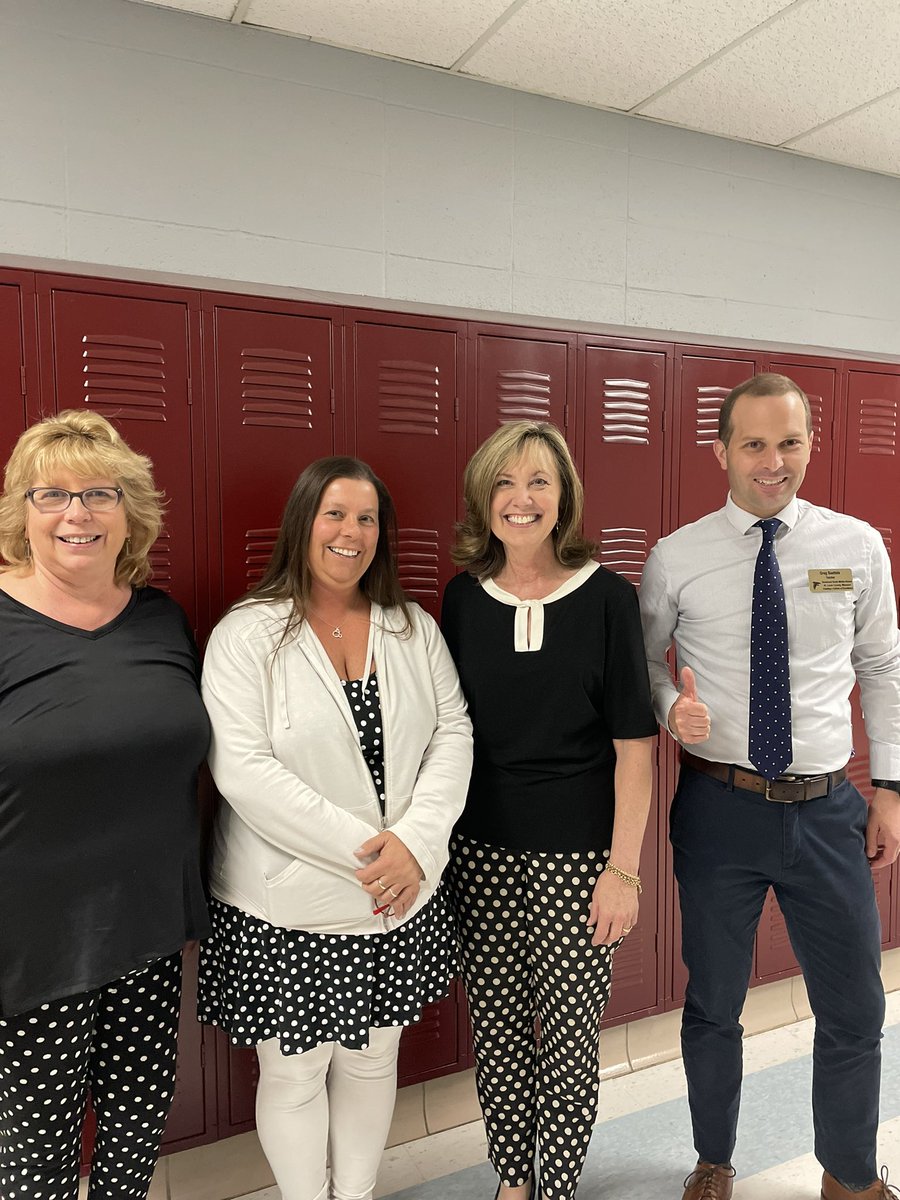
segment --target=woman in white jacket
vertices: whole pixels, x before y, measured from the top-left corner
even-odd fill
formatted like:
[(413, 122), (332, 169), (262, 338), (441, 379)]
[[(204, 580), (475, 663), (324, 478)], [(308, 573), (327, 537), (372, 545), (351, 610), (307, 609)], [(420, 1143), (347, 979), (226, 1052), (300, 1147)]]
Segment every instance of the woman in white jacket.
[(370, 1200), (395, 1097), (397, 1052), (402, 1027), (416, 1020), (423, 1005), (441, 998), (455, 972), (452, 925), (440, 883), (451, 829), (464, 804), (471, 765), (471, 728), (454, 666), (433, 619), (403, 597), (392, 552), (397, 521), (388, 491), (367, 465), (353, 458), (318, 459), (301, 473), (288, 501), (272, 558), (259, 584), (224, 617), (212, 634), (205, 660), (202, 689), (212, 724), (211, 770), (223, 800), (216, 823), (211, 875), (213, 937), (203, 945), (200, 985), (200, 1017), (225, 1029), (236, 1044), (257, 1047), (260, 1071), (256, 1113), (259, 1136), (285, 1200)]

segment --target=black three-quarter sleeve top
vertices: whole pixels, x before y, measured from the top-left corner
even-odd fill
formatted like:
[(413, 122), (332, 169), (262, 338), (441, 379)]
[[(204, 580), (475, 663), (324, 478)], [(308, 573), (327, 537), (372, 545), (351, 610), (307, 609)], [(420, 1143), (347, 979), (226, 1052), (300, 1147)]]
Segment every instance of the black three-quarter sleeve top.
[(209, 724), (198, 690), (199, 668), (196, 646), (181, 608), (162, 591), (149, 587), (136, 590), (122, 613), (98, 630), (86, 631), (54, 621), (0, 592), (0, 1017), (24, 1012), (44, 1002), (96, 988), (175, 951), (209, 930), (199, 864), (196, 779), (209, 742)]
[(457, 666), (474, 728), (474, 767), (465, 810), (456, 827), (461, 835), (508, 849), (560, 852), (609, 849), (615, 809), (613, 739), (638, 739), (656, 735), (657, 727), (651, 704), (636, 592), (629, 582), (591, 561), (543, 601), (520, 601), (488, 580), (480, 582), (467, 574), (458, 575), (446, 586), (441, 627)]

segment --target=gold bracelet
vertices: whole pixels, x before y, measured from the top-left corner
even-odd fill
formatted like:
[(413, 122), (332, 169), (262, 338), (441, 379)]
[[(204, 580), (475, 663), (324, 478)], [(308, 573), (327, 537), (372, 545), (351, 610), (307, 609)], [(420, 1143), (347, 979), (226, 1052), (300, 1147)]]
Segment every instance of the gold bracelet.
[(641, 881), (639, 876), (630, 874), (617, 867), (612, 863), (607, 861), (604, 869), (636, 889), (639, 895), (642, 893)]

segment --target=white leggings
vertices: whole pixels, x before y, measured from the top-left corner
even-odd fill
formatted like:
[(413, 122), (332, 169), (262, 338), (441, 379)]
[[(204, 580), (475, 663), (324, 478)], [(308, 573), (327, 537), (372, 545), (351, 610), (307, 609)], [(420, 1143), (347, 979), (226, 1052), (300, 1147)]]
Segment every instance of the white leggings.
[(282, 1055), (277, 1037), (257, 1044), (260, 1073), (256, 1102), (258, 1136), (284, 1200), (328, 1200), (327, 1164), (330, 1157), (332, 1200), (370, 1200), (391, 1122), (396, 1092), (396, 1063), (402, 1027), (370, 1028), (368, 1049), (352, 1050), (331, 1042), (299, 1054)]

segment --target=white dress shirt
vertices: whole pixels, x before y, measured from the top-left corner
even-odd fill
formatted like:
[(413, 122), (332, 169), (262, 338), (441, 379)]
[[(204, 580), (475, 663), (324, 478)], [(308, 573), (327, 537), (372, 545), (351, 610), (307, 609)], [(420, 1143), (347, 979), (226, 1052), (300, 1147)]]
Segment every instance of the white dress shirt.
[[(837, 770), (847, 762), (853, 750), (849, 695), (859, 681), (872, 777), (900, 779), (900, 636), (888, 554), (878, 532), (863, 521), (794, 498), (777, 516), (783, 523), (775, 543), (785, 594), (789, 640), (793, 749), (790, 774), (816, 774)], [(665, 537), (653, 548), (643, 573), (640, 600), (654, 706), (660, 724), (667, 728), (668, 713), (678, 696), (665, 656), (674, 638), (678, 670), (688, 665), (695, 672), (698, 698), (709, 707), (711, 730), (708, 740), (689, 746), (692, 754), (752, 769), (748, 756), (750, 630), (754, 567), (762, 539), (756, 517), (738, 507), (729, 495), (725, 507)], [(850, 570), (853, 584), (846, 590), (823, 590), (814, 572)]]

